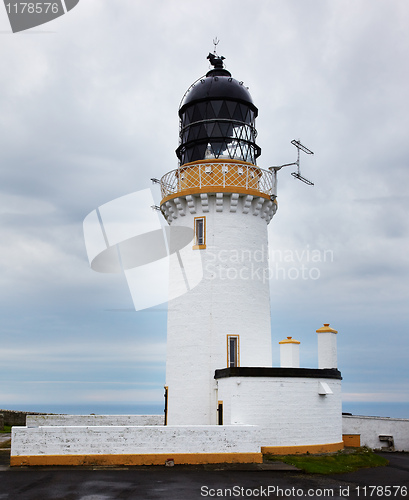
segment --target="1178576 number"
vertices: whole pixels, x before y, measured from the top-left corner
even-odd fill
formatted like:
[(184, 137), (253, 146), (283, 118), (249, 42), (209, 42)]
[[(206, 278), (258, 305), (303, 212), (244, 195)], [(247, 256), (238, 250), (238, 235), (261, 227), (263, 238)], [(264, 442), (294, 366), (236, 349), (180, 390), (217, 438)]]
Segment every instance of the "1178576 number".
[(22, 14), (26, 12), (30, 14), (38, 13), (38, 14), (51, 12), (56, 15), (59, 11), (59, 3), (43, 2), (30, 3), (24, 2), (6, 3), (6, 7), (9, 14), (13, 13), (17, 14), (21, 13)]
[(359, 498), (359, 496), (366, 497), (396, 497), (400, 498), (408, 496), (407, 486), (356, 486), (355, 489)]

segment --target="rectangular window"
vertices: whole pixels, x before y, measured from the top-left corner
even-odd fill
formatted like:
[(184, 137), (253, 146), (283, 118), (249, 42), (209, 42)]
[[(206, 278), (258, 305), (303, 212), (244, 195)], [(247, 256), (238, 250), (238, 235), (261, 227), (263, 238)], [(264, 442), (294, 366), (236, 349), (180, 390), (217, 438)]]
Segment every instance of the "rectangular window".
[(235, 335), (227, 335), (227, 366), (230, 367), (238, 367), (239, 365), (239, 336)]
[(193, 249), (202, 249), (206, 248), (206, 218), (204, 217), (196, 217), (194, 220), (194, 244)]

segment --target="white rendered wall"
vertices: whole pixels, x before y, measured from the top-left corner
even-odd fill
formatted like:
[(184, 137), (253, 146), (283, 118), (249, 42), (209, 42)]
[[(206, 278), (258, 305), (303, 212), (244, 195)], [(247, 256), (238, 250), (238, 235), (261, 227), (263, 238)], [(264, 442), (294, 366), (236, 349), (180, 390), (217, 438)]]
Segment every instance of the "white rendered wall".
[(259, 428), (252, 426), (201, 426), (191, 427), (179, 426), (175, 427), (167, 426), (107, 426), (73, 427), (45, 426), (36, 428), (18, 427), (12, 427), (12, 435), (11, 456), (66, 455), (112, 455), (121, 454), (206, 453), (260, 453)]
[[(342, 442), (342, 422), (341, 381), (336, 379), (319, 378), (267, 377), (228, 377), (218, 379), (218, 391), (219, 399), (223, 401), (223, 408), (224, 424), (246, 424), (251, 423), (263, 427), (263, 446), (295, 446), (332, 443)], [(321, 381), (326, 383), (333, 394), (319, 395)]]
[(397, 451), (404, 451), (409, 452), (409, 419), (399, 419), (378, 417), (352, 416), (344, 415), (342, 419), (343, 427), (343, 434), (360, 434), (360, 446), (366, 446), (370, 448), (377, 449), (387, 446), (387, 444), (379, 439), (379, 435), (393, 436), (395, 449)]
[(26, 427), (53, 426), (123, 426), (164, 425), (164, 415), (27, 415), (26, 420)]
[[(272, 366), (268, 261), (267, 224), (276, 208), (270, 200), (228, 193), (213, 194), (180, 198), (173, 205), (169, 202), (167, 210), (172, 226), (183, 225), (194, 228), (194, 217), (206, 217), (206, 249), (190, 251), (200, 252), (204, 274), (202, 282), (186, 294), (169, 302), (168, 314), (166, 385), (168, 389), (168, 423), (201, 425), (216, 424), (218, 399), (214, 377), (214, 370), (227, 367), (227, 334), (239, 336), (240, 366)], [(176, 254), (171, 256), (170, 285), (177, 284), (184, 277)]]

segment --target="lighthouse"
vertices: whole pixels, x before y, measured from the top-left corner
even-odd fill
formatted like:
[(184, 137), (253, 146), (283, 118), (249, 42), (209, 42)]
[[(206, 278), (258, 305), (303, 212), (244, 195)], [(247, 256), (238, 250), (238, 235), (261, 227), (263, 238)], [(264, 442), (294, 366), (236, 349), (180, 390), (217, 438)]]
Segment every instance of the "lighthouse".
[[(215, 371), (225, 368), (246, 367), (272, 367), (272, 357), (267, 227), (277, 209), (275, 198), (275, 172), (259, 168), (256, 163), (262, 149), (256, 143), (257, 134), (255, 123), (258, 112), (248, 89), (242, 81), (235, 79), (224, 66), (222, 58), (210, 53), (208, 57), (212, 66), (206, 75), (191, 85), (183, 97), (179, 111), (180, 127), (180, 142), (176, 152), (179, 162), (178, 168), (166, 173), (161, 179), (161, 210), (171, 228), (184, 227), (191, 228), (193, 239), (183, 253), (175, 252), (170, 259), (170, 297), (177, 296), (169, 302), (167, 336), (166, 382), (166, 420), (169, 425), (205, 425), (223, 423), (223, 403), (219, 397)], [(185, 262), (194, 262), (202, 267), (203, 278), (195, 288), (189, 287), (189, 272)], [(187, 293), (180, 295), (174, 290), (185, 283)]]
[[(337, 367), (337, 331), (326, 322), (318, 331), (318, 368), (300, 368), (300, 342), (289, 336), (282, 341), (281, 333), (275, 332), (275, 343), (280, 352), (280, 367), (272, 367), (272, 352), (267, 227), (277, 209), (276, 174), (283, 166), (296, 165), (295, 178), (311, 185), (300, 173), (299, 155), (295, 163), (262, 169), (256, 164), (261, 151), (258, 145), (255, 124), (258, 111), (246, 86), (225, 69), (222, 56), (208, 54), (212, 69), (188, 88), (179, 107), (180, 142), (176, 151), (180, 165), (162, 176), (160, 210), (168, 224), (163, 232), (155, 227), (144, 235), (156, 241), (148, 258), (139, 233), (123, 243), (111, 241), (106, 209), (90, 214), (83, 233), (96, 238), (96, 244), (91, 246), (90, 264), (97, 270), (104, 264), (110, 269), (116, 269), (109, 259), (120, 254), (127, 268), (138, 263), (142, 270), (140, 276), (148, 276), (152, 269), (149, 265), (160, 253), (161, 243), (166, 246), (169, 263), (169, 287), (165, 401), (165, 418), (156, 415), (110, 416), (43, 416), (26, 427), (13, 428), (11, 465), (71, 465), (76, 464), (129, 465), (263, 462), (263, 454), (330, 453), (343, 448), (342, 427), (341, 374)], [(126, 208), (126, 220), (137, 212), (121, 201), (117, 206)], [(144, 209), (150, 206), (149, 196), (137, 197)], [(313, 153), (295, 140), (291, 143), (308, 154)]]

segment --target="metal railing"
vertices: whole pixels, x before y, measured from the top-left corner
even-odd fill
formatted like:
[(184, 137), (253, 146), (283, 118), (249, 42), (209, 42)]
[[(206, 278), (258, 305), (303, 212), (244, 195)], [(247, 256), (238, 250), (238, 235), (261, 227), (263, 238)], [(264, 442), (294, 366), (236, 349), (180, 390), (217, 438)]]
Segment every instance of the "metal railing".
[(162, 199), (168, 196), (187, 190), (196, 188), (203, 189), (210, 187), (215, 188), (219, 187), (222, 189), (227, 187), (247, 190), (254, 190), (266, 195), (271, 196), (276, 195), (276, 172), (272, 171), (264, 170), (254, 165), (241, 163), (212, 161), (210, 162), (200, 162), (186, 166), (182, 166), (165, 174), (160, 181)]

